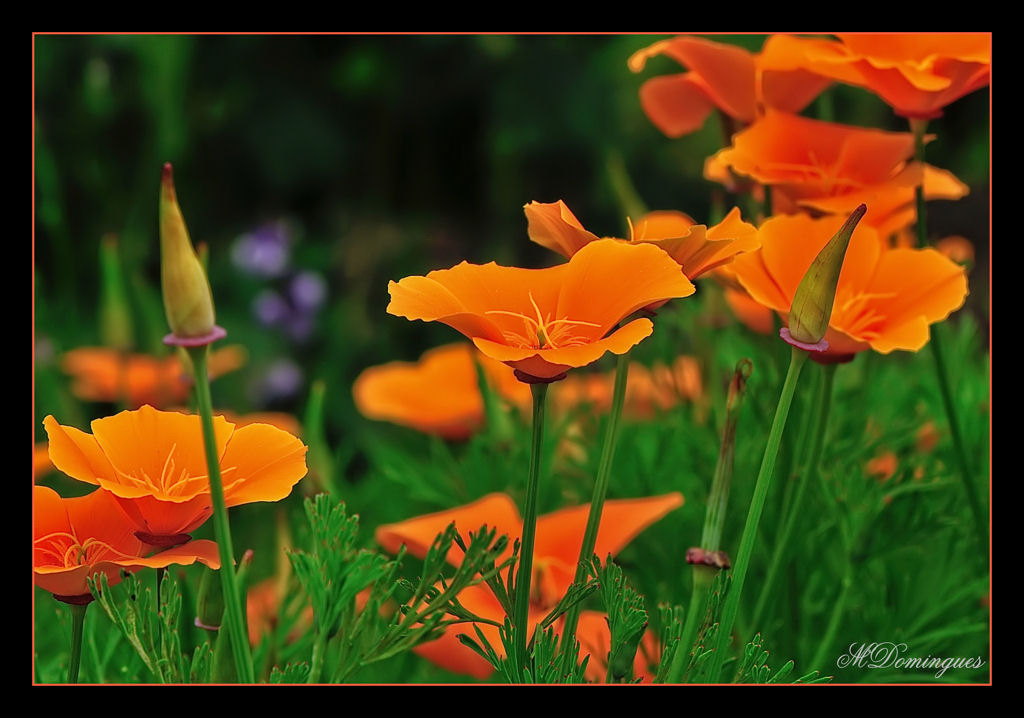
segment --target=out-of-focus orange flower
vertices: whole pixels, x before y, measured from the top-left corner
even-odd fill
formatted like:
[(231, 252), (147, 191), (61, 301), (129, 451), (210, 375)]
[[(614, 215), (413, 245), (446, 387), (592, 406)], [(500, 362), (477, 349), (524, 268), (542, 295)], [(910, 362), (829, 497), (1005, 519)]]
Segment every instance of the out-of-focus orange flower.
[[(874, 230), (861, 224), (854, 232), (843, 263), (828, 329), (825, 336), (830, 348), (824, 355), (812, 354), (813, 358), (825, 360), (845, 360), (855, 353), (870, 348), (885, 354), (897, 349), (917, 352), (929, 339), (929, 324), (941, 321), (963, 304), (968, 290), (964, 269), (933, 249), (883, 249)], [(841, 217), (812, 218), (802, 215), (770, 217), (759, 229), (762, 247), (759, 251), (739, 257), (732, 266), (737, 278), (753, 299), (780, 314), (786, 323), (796, 289), (814, 258), (845, 220)]]
[(529, 406), (530, 390), (514, 377), (514, 371), (507, 365), (484, 356), (467, 343), (456, 343), (427, 350), (417, 362), (393, 362), (365, 369), (357, 378), (352, 389), (356, 406), (363, 415), (372, 419), (388, 421), (450, 439), (465, 439), (481, 426), (485, 418), (485, 409), (479, 386), (476, 366), (478, 361), (494, 393), (520, 406)]
[(49, 457), (48, 445), (44, 443), (34, 445), (33, 458), (33, 481), (49, 473), (53, 470), (53, 465)]
[[(144, 407), (91, 422), (92, 435), (60, 424), (50, 415), (43, 420), (50, 440), (50, 456), (55, 466), (69, 476), (108, 489), (135, 527), (136, 536), (151, 545), (175, 545), (211, 516), (212, 506), (200, 417)], [(213, 421), (227, 507), (259, 501), (277, 501), (286, 497), (307, 471), (305, 459), (306, 448), (298, 438), (267, 424), (255, 424), (239, 428), (217, 415)]]
[(764, 117), (733, 137), (733, 144), (706, 160), (705, 174), (710, 180), (727, 176), (728, 170), (773, 187), (773, 212), (795, 212), (801, 209), (822, 213), (847, 215), (861, 204), (867, 204), (870, 211), (864, 220), (885, 238), (914, 221), (915, 188), (923, 183), (926, 199), (957, 199), (968, 194), (968, 187), (947, 171), (909, 161), (915, 151), (912, 133), (889, 132), (830, 123), (769, 110)]
[(34, 549), (34, 567), (35, 583), (65, 602), (84, 604), (92, 599), (85, 578), (103, 572), (111, 586), (121, 581), (120, 570), (135, 571), (144, 567), (161, 568), (174, 564), (189, 565), (197, 560), (216, 570), (220, 565), (217, 544), (207, 540), (191, 541), (147, 558), (143, 555), (151, 550), (134, 533), (134, 525), (128, 521), (112, 494), (100, 489), (80, 498), (64, 499), (47, 487), (35, 486), (33, 499)]
[[(698, 401), (703, 393), (699, 367), (696, 358), (689, 356), (679, 356), (671, 367), (658, 363), (650, 369), (635, 363), (630, 366), (623, 409), (624, 415), (645, 420), (659, 411), (665, 411), (677, 405), (683, 400)], [(552, 394), (552, 403), (555, 411), (567, 412), (582, 405), (589, 406), (599, 413), (608, 411), (611, 407), (615, 376), (613, 371), (599, 374), (574, 374), (561, 383)]]
[(633, 54), (627, 62), (632, 72), (641, 72), (649, 58), (665, 54), (690, 70), (686, 73), (652, 78), (642, 85), (640, 91), (641, 105), (652, 123), (669, 137), (677, 137), (699, 130), (715, 107), (737, 121), (748, 122), (754, 120), (763, 105), (799, 113), (832, 81), (801, 68), (778, 70), (762, 67), (759, 56), (739, 47), (690, 36), (681, 36), (658, 42)]
[[(300, 438), (302, 431), (302, 425), (296, 417), (284, 412), (254, 412), (241, 415), (225, 410), (215, 410), (215, 413), (221, 416), (230, 423), (235, 424), (236, 428), (257, 424), (266, 424), (277, 428)], [(182, 408), (176, 408), (179, 413), (191, 414), (189, 410)]]
[[(250, 644), (255, 647), (259, 644), (265, 634), (273, 632), (277, 626), (284, 598), (282, 583), (277, 577), (271, 577), (249, 588), (246, 598), (247, 621)], [(314, 617), (312, 606), (307, 596), (302, 611), (289, 635), (289, 640), (295, 640), (313, 625)], [(369, 595), (369, 588), (356, 596), (357, 609), (361, 609)]]
[(775, 70), (806, 70), (827, 78), (864, 87), (878, 95), (900, 115), (908, 118), (929, 119), (941, 116), (944, 107), (963, 96), (990, 84), (991, 33), (838, 33), (841, 42), (781, 35), (770, 38), (762, 53), (762, 66)]
[[(557, 511), (538, 518), (531, 586), (530, 625), (535, 628), (564, 595), (573, 580), (590, 506), (582, 505)], [(375, 538), (387, 550), (395, 554), (404, 543), (410, 554), (422, 558), (437, 535), (453, 522), (468, 543), (468, 531), (477, 531), (483, 524), (509, 536), (510, 543), (521, 536), (522, 523), (513, 499), (504, 494), (491, 494), (465, 506), (379, 527)], [(598, 557), (617, 553), (643, 530), (683, 503), (683, 495), (676, 493), (647, 498), (610, 500), (605, 503), (594, 552)], [(465, 673), (481, 679), (491, 674), (492, 668), (488, 662), (458, 641), (457, 637), (461, 632), (476, 638), (473, 626), (455, 624), (447, 628), (440, 639), (418, 646), (415, 651), (429, 660), (453, 672)], [(458, 598), (465, 608), (481, 617), (501, 622), (505, 613), (486, 585), (477, 585), (461, 591)], [(577, 632), (581, 645), (600, 646), (602, 638), (588, 631), (604, 632), (604, 644), (608, 644), (607, 625), (588, 620), (585, 631), (582, 621)], [(488, 624), (473, 624), (479, 627), (497, 652), (502, 650), (497, 628)], [(464, 554), (453, 545), (447, 559), (458, 566)], [(510, 546), (501, 560), (512, 554)]]
[(929, 453), (934, 450), (938, 443), (940, 438), (940, 434), (934, 421), (928, 421), (919, 428), (915, 435), (915, 445), (917, 450), (922, 453)]
[[(113, 349), (94, 347), (81, 347), (65, 353), (62, 359), (62, 369), (73, 377), (72, 392), (85, 401), (112, 402), (123, 401), (133, 409), (146, 404), (163, 407), (183, 402), (187, 398), (192, 385), (191, 378), (177, 354), (163, 358), (139, 354), (124, 354)], [(231, 345), (210, 353), (208, 364), (210, 379), (240, 368), (246, 361), (246, 351), (240, 345)]]
[[(585, 677), (593, 683), (605, 682), (611, 638), (606, 615), (596, 611), (581, 611), (576, 635), (581, 645), (581, 654), (590, 654), (590, 659), (585, 671)], [(652, 683), (658, 669), (661, 653), (660, 645), (652, 630), (647, 630), (644, 634), (635, 656), (633, 670), (634, 678), (642, 677), (642, 683)]]
[(949, 258), (956, 263), (964, 265), (969, 265), (973, 264), (975, 256), (975, 251), (973, 243), (965, 237), (954, 235), (942, 239), (935, 243), (935, 249)]
[(641, 317), (615, 329), (617, 323), (651, 303), (691, 295), (696, 289), (667, 255), (656, 248), (607, 239), (589, 243), (563, 265), (537, 270), (500, 266), (495, 263), (475, 265), (463, 262), (452, 268), (390, 282), (388, 313), (412, 319), (443, 322), (469, 337), (483, 354), (516, 368), (520, 380), (549, 382), (562, 378), (570, 368), (588, 365), (609, 351), (620, 355), (647, 337), (654, 329), (650, 320)]
[[(671, 256), (681, 268), (687, 279), (694, 280), (705, 273), (730, 262), (739, 253), (754, 250), (759, 246), (756, 227), (741, 220), (739, 208), (733, 208), (722, 222), (709, 228), (705, 225), (696, 224), (687, 214), (675, 211), (659, 211), (646, 214), (633, 224), (630, 242), (654, 244)], [(528, 233), (532, 241), (570, 258), (583, 247), (599, 239), (596, 235), (586, 230), (562, 200), (554, 203), (531, 202), (524, 207), (528, 222)]]
[(895, 474), (898, 467), (898, 461), (894, 452), (887, 450), (881, 452), (867, 462), (866, 469), (869, 476), (876, 479), (880, 482), (888, 481)]

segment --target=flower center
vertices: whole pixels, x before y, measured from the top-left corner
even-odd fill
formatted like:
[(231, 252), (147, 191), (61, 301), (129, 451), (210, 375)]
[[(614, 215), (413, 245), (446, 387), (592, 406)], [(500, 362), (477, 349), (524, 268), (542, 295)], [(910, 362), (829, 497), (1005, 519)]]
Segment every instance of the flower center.
[[(177, 467), (174, 458), (177, 444), (173, 444), (165, 460), (159, 476), (155, 479), (148, 474), (144, 468), (138, 468), (132, 474), (115, 467), (119, 475), (128, 485), (144, 489), (157, 498), (190, 497), (209, 492), (209, 479), (207, 474), (191, 475), (187, 467)], [(222, 478), (226, 480), (231, 472), (236, 471), (237, 467), (221, 467)], [(239, 479), (231, 483), (224, 482), (225, 491), (231, 488)]]
[(527, 293), (535, 313), (535, 318), (521, 313), (498, 310), (487, 311), (486, 314), (499, 314), (515, 317), (523, 320), (525, 326), (523, 333), (503, 330), (504, 338), (511, 344), (519, 347), (537, 349), (556, 349), (587, 344), (591, 342), (590, 338), (573, 333), (573, 327), (580, 326), (599, 327), (599, 324), (583, 321), (571, 320), (565, 317), (553, 320), (550, 315), (543, 316), (531, 293)]
[(55, 566), (66, 568), (72, 568), (83, 565), (92, 565), (101, 560), (114, 560), (132, 557), (128, 554), (118, 551), (109, 544), (96, 538), (89, 538), (81, 543), (73, 533), (55, 532), (34, 540), (34, 545), (40, 565)]
[(844, 330), (848, 333), (853, 334), (867, 340), (877, 338), (879, 331), (879, 324), (885, 319), (885, 315), (875, 310), (870, 304), (871, 300), (895, 298), (896, 293), (869, 293), (865, 292), (851, 295), (839, 306), (839, 311), (850, 317)]

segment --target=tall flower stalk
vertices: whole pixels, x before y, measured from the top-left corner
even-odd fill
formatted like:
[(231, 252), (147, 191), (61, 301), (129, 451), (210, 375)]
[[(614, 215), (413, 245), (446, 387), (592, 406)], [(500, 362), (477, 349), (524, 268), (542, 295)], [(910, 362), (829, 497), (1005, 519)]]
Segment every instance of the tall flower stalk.
[(700, 544), (697, 549), (689, 549), (686, 560), (693, 565), (692, 588), (691, 597), (679, 645), (674, 655), (667, 679), (667, 683), (679, 683), (683, 677), (699, 627), (698, 623), (717, 571), (728, 566), (728, 561), (720, 549), (722, 535), (733, 470), (737, 422), (748, 379), (753, 367), (750, 359), (742, 359), (737, 365), (730, 385), (726, 406), (726, 415), (719, 455), (712, 481)]
[(523, 516), (523, 530), (519, 564), (515, 581), (514, 623), (516, 639), (517, 666), (527, 666), (527, 645), (529, 629), (529, 610), (534, 548), (536, 534), (540, 465), (544, 426), (545, 400), (549, 383), (538, 382), (531, 384), (533, 400), (532, 431), (530, 462)]
[[(936, 326), (930, 340), (940, 392), (956, 455), (961, 479), (974, 522), (976, 535), (983, 556), (987, 555), (987, 540), (986, 521), (983, 514), (960, 430), (960, 424), (952, 397), (943, 347), (943, 342), (940, 329)], [(924, 186), (922, 181), (915, 190), (917, 221), (917, 243), (919, 248), (928, 247), (927, 220)], [(925, 133), (928, 121), (924, 119), (910, 119), (910, 125), (915, 141), (915, 159), (923, 165), (924, 157)]]
[[(618, 356), (612, 402), (605, 433), (604, 442), (594, 486), (591, 504), (575, 574), (575, 583), (581, 583), (586, 580), (588, 566), (595, 547), (611, 471), (628, 378), (629, 362), (629, 351)], [(574, 645), (576, 630), (581, 610), (580, 604), (576, 603), (567, 612), (563, 632), (562, 643), (563, 649)]]
[(788, 415), (801, 371), (811, 352), (827, 352), (829, 343), (823, 338), (828, 328), (843, 262), (855, 228), (868, 209), (862, 203), (850, 216), (814, 259), (800, 283), (793, 298), (788, 326), (780, 331), (782, 338), (792, 346), (790, 363), (770, 431), (732, 573), (732, 582), (724, 600), (709, 676), (719, 677), (738, 611), (746, 574), (749, 568), (758, 531), (758, 527), (768, 493)]
[(164, 166), (161, 187), (160, 208), (161, 272), (164, 306), (171, 332), (165, 339), (165, 343), (185, 347), (194, 366), (196, 399), (201, 420), (205, 456), (207, 464), (215, 532), (221, 563), (220, 571), (225, 604), (225, 617), (238, 677), (243, 684), (256, 682), (242, 610), (242, 599), (235, 580), (233, 551), (213, 419), (207, 362), (209, 345), (227, 333), (215, 324), (215, 314), (209, 281), (191, 242), (176, 196), (170, 163)]
[(202, 425), (204, 448), (209, 475), (215, 534), (221, 561), (220, 571), (224, 598), (226, 623), (239, 681), (245, 683), (256, 682), (242, 607), (242, 598), (235, 579), (234, 564), (234, 554), (214, 431), (212, 405), (207, 368), (208, 346), (190, 348), (189, 353), (196, 371), (195, 392)]
[(736, 618), (746, 574), (751, 560), (759, 523), (770, 485), (789, 411), (801, 371), (808, 357), (807, 351), (794, 346), (791, 353), (790, 363), (772, 424), (740, 543), (736, 562), (732, 571), (732, 582), (725, 598), (717, 635), (716, 647), (711, 659), (713, 663), (710, 676), (718, 676), (729, 644), (732, 628)]
[(88, 606), (88, 602), (80, 605), (70, 604), (72, 619), (71, 652), (69, 661), (67, 682), (73, 684), (78, 682), (84, 631), (84, 622), (86, 613)]

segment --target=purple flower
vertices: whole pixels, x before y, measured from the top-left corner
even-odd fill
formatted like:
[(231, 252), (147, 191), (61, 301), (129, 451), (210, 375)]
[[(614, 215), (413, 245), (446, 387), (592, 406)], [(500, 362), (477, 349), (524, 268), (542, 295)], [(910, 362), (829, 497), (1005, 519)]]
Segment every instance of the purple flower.
[(234, 265), (244, 272), (257, 276), (271, 278), (282, 276), (288, 269), (290, 262), (290, 247), (291, 237), (286, 223), (279, 221), (266, 224), (249, 233), (240, 236), (232, 246), (231, 255)]
[(278, 292), (268, 289), (259, 293), (253, 301), (253, 312), (259, 321), (266, 326), (275, 326), (287, 322), (292, 313), (292, 309), (286, 301)]
[(290, 293), (293, 305), (299, 310), (311, 313), (320, 307), (325, 302), (327, 290), (326, 282), (320, 274), (312, 271), (305, 271), (298, 274), (291, 280)]
[(287, 399), (297, 394), (303, 384), (303, 376), (300, 367), (289, 359), (283, 358), (275, 361), (269, 366), (263, 376), (259, 392), (264, 402), (269, 403), (283, 399)]

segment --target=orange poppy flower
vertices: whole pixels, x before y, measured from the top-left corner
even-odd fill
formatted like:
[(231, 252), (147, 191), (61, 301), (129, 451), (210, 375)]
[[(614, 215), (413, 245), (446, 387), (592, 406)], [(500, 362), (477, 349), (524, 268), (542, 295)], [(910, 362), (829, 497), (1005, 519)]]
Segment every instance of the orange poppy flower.
[(828, 78), (864, 87), (876, 94), (900, 115), (907, 118), (928, 119), (939, 117), (945, 106), (965, 95), (990, 84), (991, 33), (839, 33), (840, 42), (775, 35), (764, 47), (762, 62), (765, 67), (777, 70), (803, 69)]
[(650, 320), (641, 317), (614, 330), (616, 324), (650, 303), (691, 295), (695, 289), (670, 258), (657, 248), (601, 239), (582, 248), (564, 265), (537, 270), (498, 266), (495, 262), (479, 266), (463, 262), (452, 268), (390, 282), (388, 313), (412, 319), (443, 322), (468, 336), (484, 355), (514, 367), (520, 380), (549, 382), (563, 378), (568, 369), (590, 364), (609, 351), (621, 355), (648, 336), (654, 328)]
[(641, 72), (649, 58), (662, 54), (667, 55), (689, 69), (688, 73), (652, 78), (643, 84), (640, 91), (641, 105), (652, 123), (669, 137), (678, 137), (700, 129), (714, 108), (741, 122), (749, 122), (755, 119), (761, 104), (798, 113), (832, 82), (801, 68), (782, 71), (762, 67), (759, 56), (739, 47), (690, 36), (682, 36), (658, 42), (633, 54), (627, 62), (632, 72)]
[[(43, 419), (50, 441), (50, 456), (55, 466), (71, 477), (109, 490), (135, 527), (137, 537), (153, 545), (176, 545), (211, 515), (212, 504), (199, 415), (164, 412), (145, 406), (135, 411), (127, 411), (91, 422), (92, 434), (58, 424), (51, 415)], [(296, 437), (267, 424), (255, 424), (239, 428), (217, 415), (213, 423), (224, 486), (225, 502), (228, 507), (259, 501), (277, 501), (286, 497), (307, 471), (305, 456), (307, 448)]]
[[(169, 406), (187, 399), (192, 383), (178, 354), (162, 358), (141, 354), (124, 354), (116, 350), (96, 347), (81, 347), (65, 353), (62, 359), (62, 369), (73, 377), (72, 392), (84, 401), (113, 402), (122, 400), (133, 409), (144, 405)], [(211, 352), (208, 363), (209, 374), (212, 379), (245, 365), (246, 351), (236, 344)]]
[(923, 181), (926, 199), (957, 199), (967, 194), (968, 188), (949, 172), (908, 160), (914, 155), (914, 139), (911, 133), (888, 132), (825, 122), (769, 110), (763, 118), (733, 137), (733, 144), (706, 160), (705, 175), (710, 179), (720, 178), (732, 171), (773, 187), (773, 208), (776, 213), (807, 209), (828, 214), (848, 214), (861, 203), (872, 209), (864, 219), (886, 237), (915, 220), (915, 190)]
[(485, 409), (479, 387), (476, 366), (479, 362), (489, 383), (496, 393), (524, 407), (530, 404), (530, 390), (516, 379), (510, 367), (481, 354), (469, 343), (457, 343), (434, 348), (424, 353), (416, 363), (394, 362), (365, 369), (357, 378), (352, 389), (356, 406), (366, 418), (388, 421), (449, 439), (466, 439), (484, 423)]
[[(756, 249), (758, 244), (756, 227), (741, 220), (739, 208), (733, 208), (722, 222), (709, 228), (705, 225), (696, 224), (687, 214), (675, 211), (660, 211), (648, 213), (633, 224), (630, 242), (654, 244), (671, 256), (681, 268), (687, 279), (694, 280), (705, 273), (730, 262), (739, 253)], [(531, 202), (524, 207), (528, 222), (528, 233), (531, 240), (569, 258), (573, 256), (583, 247), (599, 239), (596, 235), (586, 230), (562, 200), (554, 203)]]
[[(573, 580), (590, 506), (582, 505), (564, 509), (539, 517), (535, 545), (529, 623), (532, 628), (545, 617), (566, 592)], [(466, 540), (468, 531), (476, 531), (484, 524), (513, 541), (521, 536), (522, 523), (513, 499), (504, 494), (491, 494), (464, 506), (379, 527), (375, 539), (387, 550), (395, 554), (403, 543), (410, 554), (422, 558), (437, 535), (453, 522)], [(676, 493), (647, 498), (610, 500), (605, 502), (594, 553), (599, 556), (617, 553), (643, 530), (683, 503), (683, 495)], [(458, 634), (465, 633), (475, 638), (473, 626), (456, 624), (447, 627), (441, 638), (415, 648), (417, 653), (446, 669), (483, 679), (492, 673), (490, 664), (457, 640)], [(481, 617), (501, 622), (505, 616), (501, 606), (486, 585), (477, 585), (461, 591), (458, 598), (465, 607)], [(601, 646), (601, 630), (607, 645), (607, 626), (590, 620), (585, 624), (581, 622), (577, 632), (581, 645)], [(497, 627), (487, 624), (476, 624), (497, 652), (502, 650)], [(448, 555), (449, 562), (458, 565), (464, 554), (454, 545)], [(501, 560), (512, 554), (510, 546)]]
[(143, 556), (151, 549), (135, 536), (134, 524), (128, 521), (113, 495), (101, 489), (79, 498), (64, 499), (47, 487), (35, 486), (33, 499), (34, 529), (34, 583), (65, 602), (82, 604), (92, 600), (85, 578), (103, 572), (111, 586), (121, 581), (121, 569), (132, 572), (144, 567), (161, 568), (174, 564), (189, 565), (197, 560), (213, 569), (221, 567), (217, 547), (213, 541), (197, 540), (161, 552), (148, 558)]
[[(847, 361), (853, 354), (870, 348), (882, 353), (900, 350), (917, 351), (928, 341), (930, 324), (943, 320), (962, 305), (968, 290), (964, 269), (933, 249), (884, 249), (874, 230), (861, 224), (853, 233), (839, 279), (833, 308), (825, 338), (830, 348), (823, 356), (812, 352), (812, 359)], [(769, 218), (759, 230), (762, 246), (759, 251), (741, 257), (732, 265), (736, 277), (752, 298), (781, 315), (786, 323), (796, 289), (814, 258), (846, 219), (842, 217), (811, 218), (804, 215), (789, 215)]]

